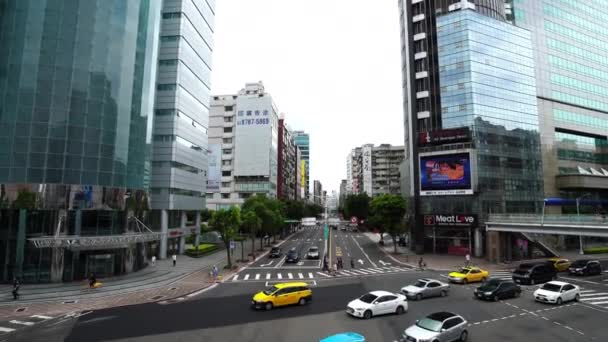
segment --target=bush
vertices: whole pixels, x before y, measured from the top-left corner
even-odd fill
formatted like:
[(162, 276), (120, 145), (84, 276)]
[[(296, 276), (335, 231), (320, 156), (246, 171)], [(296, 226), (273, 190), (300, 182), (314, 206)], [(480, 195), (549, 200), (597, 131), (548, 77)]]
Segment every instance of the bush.
[(583, 250), (584, 254), (601, 254), (608, 253), (608, 247), (593, 247), (591, 248), (587, 248)]
[(200, 244), (198, 247), (198, 251), (194, 246), (188, 245), (185, 254), (192, 257), (200, 257), (211, 253), (217, 250), (218, 246), (214, 244)]

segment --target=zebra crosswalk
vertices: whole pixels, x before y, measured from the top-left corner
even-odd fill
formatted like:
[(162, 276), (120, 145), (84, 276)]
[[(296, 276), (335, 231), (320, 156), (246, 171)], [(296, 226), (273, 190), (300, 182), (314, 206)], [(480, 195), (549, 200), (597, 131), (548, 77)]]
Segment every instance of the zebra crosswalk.
[(490, 272), (490, 279), (510, 280), (512, 280), (512, 272), (508, 270), (499, 270), (501, 271), (496, 271)]
[(395, 266), (385, 266), (387, 267), (363, 268), (358, 268), (344, 269), (337, 271), (333, 276), (332, 273), (313, 270), (291, 270), (287, 271), (283, 270), (254, 273), (255, 272), (242, 272), (235, 275), (227, 281), (231, 282), (252, 281), (273, 281), (308, 280), (341, 277), (349, 277), (366, 276), (411, 271), (414, 269)]
[(32, 316), (0, 322), (0, 335), (11, 333), (25, 327), (32, 326), (38, 323), (48, 320), (53, 319), (53, 317), (41, 315), (32, 315)]
[(601, 307), (608, 310), (608, 292), (604, 292), (586, 288), (581, 287), (580, 294), (580, 302)]

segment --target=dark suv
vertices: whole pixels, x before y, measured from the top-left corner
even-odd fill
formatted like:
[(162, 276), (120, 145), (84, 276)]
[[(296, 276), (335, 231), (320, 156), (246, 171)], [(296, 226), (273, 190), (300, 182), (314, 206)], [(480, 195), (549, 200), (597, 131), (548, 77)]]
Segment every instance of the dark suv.
[(512, 277), (514, 282), (520, 284), (528, 284), (532, 285), (547, 282), (553, 280), (557, 278), (557, 274), (556, 270), (546, 263), (539, 263), (535, 264), (531, 263), (524, 263), (519, 265), (518, 269), (513, 272)]
[(300, 258), (298, 253), (295, 248), (291, 248), (287, 253), (285, 260), (286, 263), (295, 263), (299, 262)]
[(281, 248), (279, 247), (272, 247), (270, 252), (269, 254), (269, 258), (277, 258), (281, 256), (282, 255)]
[(602, 268), (600, 262), (597, 260), (583, 259), (581, 260), (577, 260), (572, 263), (569, 269), (569, 274), (584, 275), (598, 275), (602, 273)]
[(474, 292), (475, 297), (481, 299), (488, 299), (496, 301), (507, 298), (512, 298), (519, 297), (521, 293), (521, 287), (511, 281), (507, 280), (495, 279), (491, 279), (476, 289)]

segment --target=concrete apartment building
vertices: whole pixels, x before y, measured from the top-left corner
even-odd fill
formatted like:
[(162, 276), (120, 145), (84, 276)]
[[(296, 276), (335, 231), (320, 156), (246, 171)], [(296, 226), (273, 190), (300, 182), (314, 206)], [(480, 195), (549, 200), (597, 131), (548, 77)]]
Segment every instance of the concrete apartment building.
[(281, 199), (294, 200), (298, 197), (299, 187), (298, 168), (300, 167), (298, 160), (299, 147), (295, 145), (291, 130), (286, 124), (285, 121), (284, 114), (280, 114), (278, 128), (278, 140), (277, 183), (277, 197)]
[(244, 88), (234, 95), (220, 95), (212, 97), (209, 128), (209, 157), (210, 163), (207, 196), (207, 208), (214, 210), (243, 204), (245, 199), (254, 194), (264, 194), (271, 197), (277, 197), (278, 179), (278, 141), (279, 123), (278, 112), (270, 94), (266, 93), (262, 82), (256, 83), (247, 83)]
[(347, 159), (347, 173), (350, 169), (347, 180), (347, 184), (350, 183), (352, 187), (352, 193), (366, 193), (371, 197), (383, 194), (401, 194), (400, 187), (400, 172), (399, 167), (402, 163), (404, 159), (404, 146), (392, 146), (389, 144), (382, 144), (376, 147), (371, 144), (367, 144), (352, 150)]
[(159, 258), (165, 258), (169, 254), (184, 252), (185, 240), (187, 235), (200, 233), (200, 210), (205, 208), (205, 199), (207, 176), (207, 143), (210, 89), (211, 57), (213, 46), (213, 33), (214, 13), (207, 1), (175, 0), (164, 0), (163, 5), (158, 60), (158, 67), (153, 135), (151, 198), (151, 222), (153, 227), (164, 233), (166, 238), (161, 241), (158, 252)]
[(322, 184), (319, 180), (314, 180), (313, 185), (313, 195), (311, 201), (316, 204), (318, 205), (322, 205), (323, 203), (324, 193), (323, 189)]

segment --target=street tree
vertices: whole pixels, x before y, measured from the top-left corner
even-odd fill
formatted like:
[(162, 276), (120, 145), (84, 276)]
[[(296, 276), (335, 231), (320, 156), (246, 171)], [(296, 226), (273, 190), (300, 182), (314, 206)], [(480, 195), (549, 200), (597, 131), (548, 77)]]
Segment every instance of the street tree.
[(242, 226), (244, 231), (249, 233), (251, 240), (251, 254), (253, 259), (255, 260), (255, 239), (256, 235), (261, 228), (262, 221), (256, 214), (252, 209), (247, 209), (243, 211), (242, 218)]
[(231, 259), (230, 242), (236, 235), (241, 224), (240, 209), (237, 207), (232, 207), (229, 209), (222, 209), (214, 211), (209, 221), (209, 225), (219, 232), (222, 240), (225, 245), (227, 252), (227, 258), (228, 268), (231, 269), (232, 267)]
[(344, 208), (344, 212), (347, 218), (354, 216), (361, 220), (367, 220), (370, 212), (370, 197), (365, 193), (360, 194), (354, 194), (348, 195), (345, 199)]
[(404, 216), (406, 212), (406, 203), (404, 199), (398, 195), (387, 194), (374, 197), (370, 204), (371, 220), (380, 227), (382, 232), (386, 231), (391, 237), (393, 241), (394, 249), (395, 253), (397, 253), (397, 237), (405, 231), (406, 227), (404, 223)]

